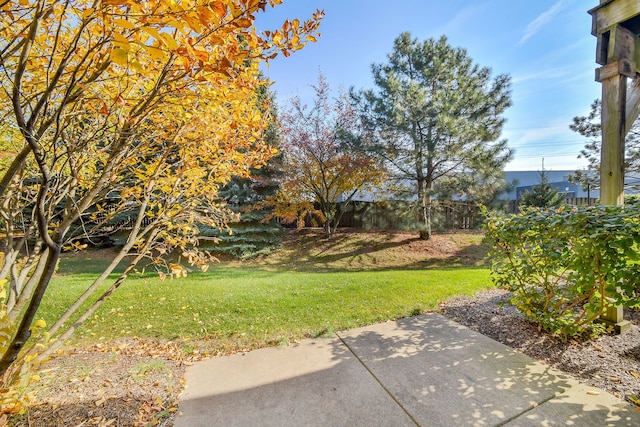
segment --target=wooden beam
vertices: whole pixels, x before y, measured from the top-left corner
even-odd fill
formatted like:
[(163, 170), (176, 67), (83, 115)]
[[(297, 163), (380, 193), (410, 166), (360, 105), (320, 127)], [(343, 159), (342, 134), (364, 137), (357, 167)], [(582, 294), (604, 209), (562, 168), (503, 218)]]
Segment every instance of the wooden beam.
[(627, 60), (619, 60), (617, 61), (611, 62), (601, 67), (596, 69), (596, 81), (600, 82), (618, 75), (622, 75), (626, 77), (636, 77), (635, 63), (631, 62)]
[(592, 34), (595, 35), (601, 34), (613, 26), (630, 20), (640, 14), (640, 2), (634, 1), (605, 0), (599, 5), (588, 11), (592, 16)]

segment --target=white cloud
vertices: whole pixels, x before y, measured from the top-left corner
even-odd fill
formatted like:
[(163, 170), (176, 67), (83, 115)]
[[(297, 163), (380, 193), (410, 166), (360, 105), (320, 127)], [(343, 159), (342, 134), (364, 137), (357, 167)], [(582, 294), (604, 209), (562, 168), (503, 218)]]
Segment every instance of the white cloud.
[(476, 4), (466, 7), (461, 10), (451, 19), (445, 23), (438, 29), (437, 33), (442, 34), (449, 34), (459, 30), (469, 23), (469, 21), (476, 19), (479, 14), (487, 7), (487, 3), (483, 3), (481, 4)]
[[(521, 74), (513, 76), (513, 84), (519, 84), (527, 81), (534, 80), (553, 80), (563, 78), (569, 75), (575, 75), (575, 65), (569, 65), (564, 67), (559, 67), (547, 69), (542, 69), (538, 71), (534, 71), (527, 74)], [(590, 69), (589, 72), (593, 74), (593, 73)]]
[(554, 4), (547, 10), (541, 14), (528, 24), (522, 37), (519, 41), (518, 45), (524, 44), (527, 40), (533, 36), (538, 32), (548, 23), (554, 19), (556, 15), (566, 8), (569, 0), (559, 0)]
[(571, 123), (571, 118), (564, 117), (555, 119), (547, 124), (529, 129), (509, 129), (507, 124), (505, 128), (504, 136), (509, 139), (509, 146), (516, 148), (536, 148), (536, 145), (542, 144), (547, 145), (555, 141), (560, 140), (577, 139), (569, 128), (569, 123)]

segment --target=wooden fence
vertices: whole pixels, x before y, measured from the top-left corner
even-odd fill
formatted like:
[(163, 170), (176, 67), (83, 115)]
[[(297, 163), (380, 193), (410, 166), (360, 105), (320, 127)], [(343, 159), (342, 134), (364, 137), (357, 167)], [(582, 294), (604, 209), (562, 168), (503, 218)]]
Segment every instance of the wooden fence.
[[(339, 227), (363, 228), (368, 229), (419, 229), (422, 225), (416, 203), (400, 202), (356, 202), (345, 206), (340, 203), (338, 208), (344, 210)], [(477, 205), (463, 202), (446, 201), (448, 202), (434, 201), (432, 207), (432, 229), (437, 230), (472, 229), (479, 228), (482, 224), (483, 220)]]

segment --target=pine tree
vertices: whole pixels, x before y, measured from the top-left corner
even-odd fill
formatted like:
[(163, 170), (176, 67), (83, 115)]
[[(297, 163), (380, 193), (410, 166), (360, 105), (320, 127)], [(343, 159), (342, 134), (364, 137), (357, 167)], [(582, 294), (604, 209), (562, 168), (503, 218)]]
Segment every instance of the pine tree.
[(522, 196), (520, 200), (520, 205), (522, 206), (546, 208), (558, 207), (564, 203), (564, 198), (548, 181), (548, 177), (546, 171), (543, 169), (539, 172), (540, 180), (538, 185), (533, 186), (532, 191), (526, 191)]
[[(209, 245), (209, 249), (218, 254), (224, 254), (240, 258), (250, 257), (269, 252), (279, 246), (286, 232), (273, 214), (273, 207), (262, 203), (270, 197), (276, 194), (279, 189), (279, 178), (282, 174), (282, 156), (278, 155), (272, 158), (267, 165), (260, 168), (252, 168), (250, 178), (234, 177), (227, 185), (220, 189), (219, 194), (230, 210), (239, 215), (238, 221), (228, 223), (228, 229), (204, 229), (200, 230), (201, 235), (214, 240), (215, 244)], [(279, 137), (276, 125), (277, 111), (275, 105), (273, 93), (265, 87), (260, 87), (260, 96), (270, 98), (272, 102), (270, 115), (272, 122), (265, 136), (267, 143), (277, 147), (279, 143)]]
[(253, 175), (249, 178), (234, 178), (230, 184), (220, 191), (220, 195), (224, 198), (231, 210), (239, 214), (239, 221), (228, 224), (231, 231), (222, 231), (214, 233), (219, 240), (215, 247), (213, 252), (228, 254), (241, 258), (258, 255), (269, 251), (275, 248), (280, 244), (285, 232), (279, 222), (274, 218), (265, 221), (265, 218), (270, 217), (272, 209), (259, 203), (276, 193), (279, 187), (275, 178), (281, 172), (273, 165), (253, 170)]
[(377, 89), (353, 93), (354, 100), (358, 103), (363, 120), (367, 126), (367, 148), (382, 158), (393, 176), (401, 183), (410, 183), (411, 198), (416, 198), (422, 224), (421, 237), (427, 239), (431, 236), (432, 198), (439, 198), (440, 189), (469, 198), (482, 193), (478, 188), (503, 176), (502, 167), (511, 159), (512, 153), (500, 136), (505, 119), (502, 115), (510, 104), (510, 76), (502, 75), (492, 78), (490, 69), (475, 64), (464, 49), (452, 47), (444, 36), (437, 40), (429, 39), (423, 42), (413, 39), (409, 33), (403, 33), (395, 40), (393, 53), (388, 54), (388, 63), (372, 65), (373, 77)]
[[(584, 185), (588, 182), (596, 186), (599, 182), (600, 162), (602, 141), (601, 118), (601, 100), (597, 99), (591, 105), (589, 115), (574, 117), (570, 129), (578, 133), (588, 139), (577, 158), (585, 158), (588, 162), (588, 172), (578, 170), (573, 177), (574, 181), (578, 182)], [(625, 139), (625, 171), (630, 172), (640, 172), (640, 120), (636, 120), (633, 124), (628, 134)]]

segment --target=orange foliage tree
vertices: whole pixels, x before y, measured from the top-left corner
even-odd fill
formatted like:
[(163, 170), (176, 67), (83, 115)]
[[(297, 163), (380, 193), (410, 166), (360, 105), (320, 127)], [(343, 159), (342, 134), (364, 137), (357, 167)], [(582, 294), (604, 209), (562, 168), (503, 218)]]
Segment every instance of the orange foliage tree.
[[(205, 268), (210, 258), (197, 249), (198, 224), (222, 228), (231, 215), (217, 197), (218, 188), (234, 176), (246, 176), (251, 167), (263, 165), (275, 152), (262, 138), (269, 123), (267, 102), (257, 96), (257, 88), (265, 84), (258, 71), (258, 62), (298, 50), (317, 37), (321, 11), (305, 22), (287, 19), (281, 28), (259, 34), (253, 24), (256, 15), (282, 2), (277, 0), (0, 0), (0, 113), (2, 117), (1, 157), (7, 165), (0, 174), (0, 222), (5, 240), (0, 268), (0, 282), (7, 278), (6, 293), (0, 317), (0, 375), (7, 383), (18, 374), (32, 325), (63, 248), (81, 249), (86, 241), (115, 229), (114, 218), (127, 217), (126, 242), (111, 264), (45, 335), (57, 336), (60, 343), (122, 283), (134, 267), (147, 258), (161, 275), (187, 272), (181, 265), (166, 266), (162, 255), (177, 251), (189, 263)], [(96, 296), (97, 289), (125, 256), (131, 258), (123, 274), (104, 292)], [(67, 321), (91, 297), (89, 307), (71, 327)]]
[(293, 99), (289, 108), (281, 114), (281, 138), (280, 145), (283, 156), (283, 179), (280, 192), (276, 195), (275, 214), (287, 222), (298, 222), (298, 226), (304, 226), (304, 219), (309, 216), (316, 216), (320, 218), (326, 237), (330, 237), (339, 225), (344, 209), (338, 209), (338, 202), (343, 202), (345, 206), (349, 204), (358, 191), (371, 189), (382, 182), (384, 171), (379, 163), (362, 151), (350, 146), (349, 140), (360, 131), (360, 121), (347, 96), (343, 93), (332, 100), (330, 88), (324, 76), (320, 75), (317, 84), (312, 86), (316, 95), (311, 107), (304, 106), (299, 97)]

